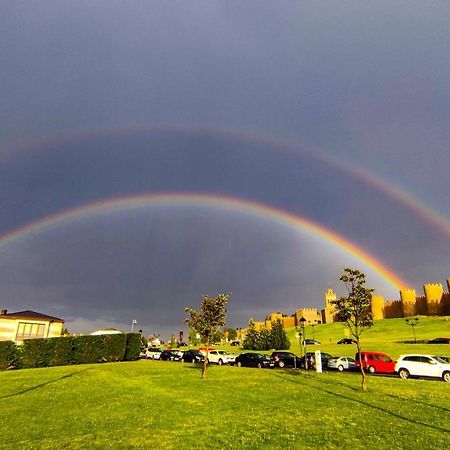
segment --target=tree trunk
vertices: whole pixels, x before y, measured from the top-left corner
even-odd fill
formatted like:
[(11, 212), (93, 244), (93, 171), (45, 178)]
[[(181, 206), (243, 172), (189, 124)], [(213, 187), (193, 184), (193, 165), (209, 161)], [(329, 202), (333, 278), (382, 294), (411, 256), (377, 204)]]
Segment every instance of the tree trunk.
[(361, 389), (365, 391), (367, 388), (366, 374), (365, 373), (362, 362), (361, 353), (361, 349), (359, 341), (359, 338), (356, 339), (359, 365), (361, 373)]
[(206, 352), (203, 365), (202, 372), (202, 379), (206, 379), (207, 377), (208, 364), (209, 348), (209, 341), (205, 343), (206, 348)]

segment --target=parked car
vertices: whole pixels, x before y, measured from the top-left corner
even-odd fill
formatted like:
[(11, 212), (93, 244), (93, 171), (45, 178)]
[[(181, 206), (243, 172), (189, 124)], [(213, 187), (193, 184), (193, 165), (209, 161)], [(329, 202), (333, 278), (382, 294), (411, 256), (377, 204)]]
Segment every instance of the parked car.
[(342, 372), (342, 371), (347, 370), (353, 370), (355, 367), (355, 361), (353, 358), (344, 356), (342, 357), (337, 357), (329, 359), (327, 363), (327, 367), (331, 369), (336, 369)]
[(293, 353), (284, 351), (276, 351), (271, 354), (271, 360), (273, 361), (274, 367), (281, 367), (279, 368), (288, 367), (294, 367), (301, 368), (302, 359)]
[[(334, 357), (330, 353), (320, 352), (322, 368), (325, 369), (328, 367), (328, 361)], [(307, 352), (306, 355), (307, 360), (308, 364), (308, 369), (315, 369), (315, 352)], [(302, 364), (301, 368), (305, 366), (305, 357), (301, 358)]]
[[(377, 372), (386, 373), (395, 373), (395, 361), (391, 359), (388, 355), (382, 353), (376, 352), (361, 352), (361, 356), (362, 364), (363, 368), (368, 370), (372, 374)], [(355, 358), (355, 364), (356, 368), (359, 368), (359, 353), (356, 353)]]
[(414, 355), (402, 355), (397, 362), (395, 366), (395, 371), (402, 379), (406, 379), (412, 376), (442, 378), (445, 382), (450, 382), (450, 363), (438, 356), (433, 355), (412, 354)]
[(239, 341), (234, 341), (229, 345), (234, 346), (239, 346)]
[(202, 363), (204, 360), (204, 355), (200, 352), (197, 350), (191, 350), (184, 351), (181, 360), (184, 362), (198, 363)]
[(336, 343), (339, 344), (356, 344), (356, 341), (354, 339), (348, 338), (344, 338), (340, 340)]
[(181, 360), (183, 353), (177, 350), (165, 350), (161, 352), (160, 356), (160, 360), (165, 361), (177, 361)]
[(449, 338), (439, 337), (441, 338), (436, 338), (432, 339), (427, 342), (429, 344), (450, 344), (450, 338)]
[(273, 367), (273, 363), (267, 355), (259, 353), (242, 353), (236, 357), (235, 362), (236, 367), (249, 367), (266, 368)]
[(148, 359), (159, 360), (160, 358), (160, 356), (163, 350), (161, 348), (153, 347), (149, 347), (146, 352), (146, 358)]
[(322, 344), (318, 341), (314, 339), (304, 339), (303, 344), (304, 345), (320, 345)]
[(234, 364), (235, 359), (236, 355), (224, 350), (211, 350), (208, 354), (208, 358), (209, 362), (214, 363), (221, 365), (224, 364)]

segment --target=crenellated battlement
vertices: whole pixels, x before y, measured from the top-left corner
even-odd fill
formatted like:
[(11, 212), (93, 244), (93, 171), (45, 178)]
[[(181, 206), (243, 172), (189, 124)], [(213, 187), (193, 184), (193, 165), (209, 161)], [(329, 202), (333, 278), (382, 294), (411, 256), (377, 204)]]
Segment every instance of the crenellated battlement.
[[(427, 283), (423, 285), (424, 295), (418, 296), (415, 288), (404, 288), (399, 291), (400, 299), (389, 300), (385, 300), (383, 296), (373, 295), (371, 307), (374, 319), (393, 318), (407, 317), (417, 315), (450, 315), (450, 278), (445, 279), (449, 291), (445, 291), (441, 283)], [(310, 323), (329, 323), (335, 320), (335, 313), (334, 306), (330, 304), (330, 301), (336, 299), (336, 295), (330, 287), (324, 296), (325, 304), (325, 308), (320, 311), (314, 307), (298, 308), (293, 315), (286, 315), (280, 312), (272, 313), (267, 316), (263, 322), (254, 322), (257, 329), (266, 328), (270, 329), (273, 321), (280, 319), (285, 327), (289, 327), (298, 326), (301, 318), (305, 318)]]

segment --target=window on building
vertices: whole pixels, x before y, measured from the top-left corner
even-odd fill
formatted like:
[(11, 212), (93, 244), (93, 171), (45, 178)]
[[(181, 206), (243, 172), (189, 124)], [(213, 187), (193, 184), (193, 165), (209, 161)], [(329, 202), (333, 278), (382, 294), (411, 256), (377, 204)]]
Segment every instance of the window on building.
[(19, 322), (17, 331), (16, 340), (30, 339), (35, 338), (43, 338), (45, 330), (45, 324), (33, 323), (23, 322)]

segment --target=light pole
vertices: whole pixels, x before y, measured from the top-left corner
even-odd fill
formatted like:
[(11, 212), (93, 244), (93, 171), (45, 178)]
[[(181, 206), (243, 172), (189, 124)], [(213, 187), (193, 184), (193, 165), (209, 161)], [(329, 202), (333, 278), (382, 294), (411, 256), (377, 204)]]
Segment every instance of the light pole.
[(308, 368), (308, 364), (306, 352), (305, 332), (305, 325), (306, 319), (302, 316), (299, 321), (301, 326), (302, 332), (302, 336), (303, 342), (302, 340), (303, 348), (304, 362), (305, 366), (305, 370), (309, 369)]
[(415, 318), (407, 318), (405, 319), (406, 323), (412, 327), (413, 334), (414, 338), (414, 342), (416, 343), (416, 336), (414, 327), (419, 323), (419, 318), (417, 317), (413, 317)]
[(134, 327), (137, 323), (137, 320), (133, 319), (131, 322), (131, 333), (135, 332), (134, 331)]

